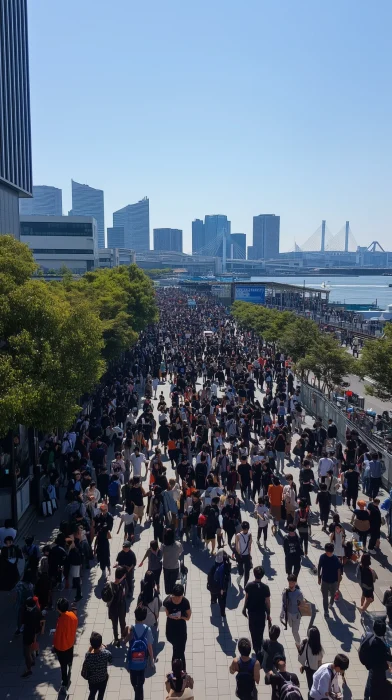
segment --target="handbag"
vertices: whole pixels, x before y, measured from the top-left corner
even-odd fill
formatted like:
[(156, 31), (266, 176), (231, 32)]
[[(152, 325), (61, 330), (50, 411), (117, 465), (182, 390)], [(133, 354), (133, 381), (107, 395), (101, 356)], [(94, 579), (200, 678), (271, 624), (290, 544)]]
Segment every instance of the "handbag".
[(109, 541), (112, 537), (111, 533), (108, 529), (107, 534), (107, 538)]
[(354, 529), (358, 531), (359, 532), (366, 532), (370, 529), (370, 524), (369, 520), (360, 520), (357, 518), (355, 518), (354, 523)]
[(311, 616), (312, 614), (312, 604), (308, 601), (304, 599), (299, 603), (298, 607), (299, 613), (300, 611), (301, 616)]

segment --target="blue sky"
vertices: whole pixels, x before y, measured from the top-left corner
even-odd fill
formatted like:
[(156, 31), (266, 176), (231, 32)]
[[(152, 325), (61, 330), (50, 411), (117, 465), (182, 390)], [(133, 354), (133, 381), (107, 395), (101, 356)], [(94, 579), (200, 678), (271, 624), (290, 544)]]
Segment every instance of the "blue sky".
[(105, 190), (105, 225), (112, 226), (112, 212), (147, 195), (150, 199), (151, 227), (165, 226), (184, 229), (184, 250), (191, 250), (191, 220), (215, 213), (227, 214), (232, 222), (232, 232), (246, 232), (248, 245), (252, 244), (252, 215), (271, 212), (281, 216), (281, 250), (289, 250), (308, 239), (324, 217), (331, 232), (336, 233), (348, 218), (357, 243), (364, 245), (376, 239), (391, 249), (392, 63), (390, 44), (392, 21), (392, 0), (328, 0), (197, 0), (111, 0), (29, 0), (30, 56), (34, 182), (62, 187), (65, 214), (70, 207), (71, 178)]

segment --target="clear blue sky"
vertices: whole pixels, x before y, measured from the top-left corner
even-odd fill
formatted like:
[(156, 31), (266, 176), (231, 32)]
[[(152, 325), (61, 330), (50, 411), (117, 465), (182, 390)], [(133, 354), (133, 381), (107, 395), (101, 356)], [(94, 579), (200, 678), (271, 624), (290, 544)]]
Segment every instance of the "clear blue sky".
[(29, 0), (30, 52), (34, 182), (62, 187), (65, 214), (70, 207), (70, 178), (105, 190), (105, 225), (112, 226), (112, 212), (147, 195), (150, 199), (151, 228), (161, 226), (184, 229), (184, 250), (191, 250), (191, 221), (206, 214), (225, 213), (232, 220), (232, 232), (245, 232), (251, 245), (253, 214), (273, 213), (281, 215), (281, 250), (292, 250), (295, 239), (300, 245), (315, 231), (324, 217), (331, 232), (336, 233), (348, 218), (358, 244), (367, 244), (375, 239), (392, 249), (391, 173), (392, 169), (392, 55), (391, 50), (392, 0), (328, 0), (244, 0), (111, 0)]

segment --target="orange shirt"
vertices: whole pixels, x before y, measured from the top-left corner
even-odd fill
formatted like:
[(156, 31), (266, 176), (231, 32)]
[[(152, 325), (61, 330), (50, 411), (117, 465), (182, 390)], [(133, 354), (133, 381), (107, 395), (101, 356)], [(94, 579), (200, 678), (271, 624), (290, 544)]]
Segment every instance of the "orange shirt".
[(168, 449), (171, 450), (175, 450), (176, 448), (176, 442), (174, 440), (170, 439), (168, 441)]
[(53, 640), (53, 647), (59, 651), (65, 651), (74, 646), (78, 623), (78, 619), (75, 613), (71, 611), (68, 611), (59, 615)]
[(281, 485), (276, 486), (272, 484), (270, 484), (268, 488), (268, 497), (270, 501), (270, 505), (273, 506), (277, 506), (281, 505), (282, 501), (283, 486)]

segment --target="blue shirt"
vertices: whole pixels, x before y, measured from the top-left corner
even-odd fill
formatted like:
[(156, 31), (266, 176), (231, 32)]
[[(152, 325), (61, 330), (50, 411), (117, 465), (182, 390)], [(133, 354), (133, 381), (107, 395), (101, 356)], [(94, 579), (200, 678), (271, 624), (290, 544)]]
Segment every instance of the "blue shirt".
[(381, 478), (382, 475), (385, 471), (385, 467), (380, 460), (372, 460), (369, 462), (369, 466), (370, 476), (372, 478)]
[(343, 569), (342, 564), (336, 555), (332, 555), (330, 558), (327, 554), (322, 554), (320, 557), (318, 567), (318, 575), (324, 582), (329, 583), (334, 583), (338, 581), (338, 575), (339, 569), (342, 573)]

